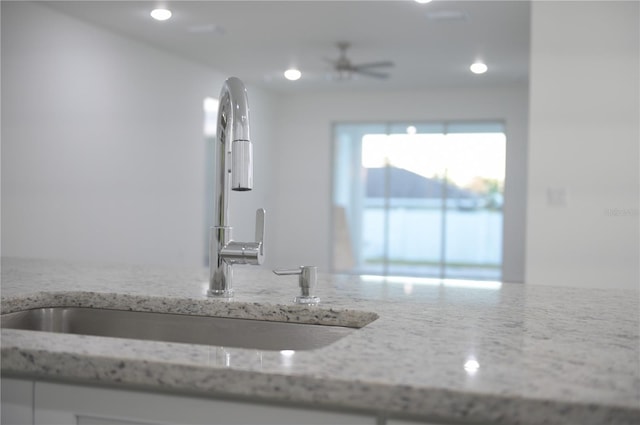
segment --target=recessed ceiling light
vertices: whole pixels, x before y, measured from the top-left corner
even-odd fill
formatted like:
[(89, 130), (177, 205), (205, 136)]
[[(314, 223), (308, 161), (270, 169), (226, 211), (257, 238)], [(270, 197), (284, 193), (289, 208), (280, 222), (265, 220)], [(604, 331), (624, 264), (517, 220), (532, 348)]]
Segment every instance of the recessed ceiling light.
[(170, 19), (172, 15), (172, 13), (170, 10), (162, 8), (157, 8), (159, 9), (155, 9), (150, 12), (151, 17), (159, 21), (164, 21)]
[(470, 67), (471, 72), (475, 74), (481, 74), (486, 73), (488, 69), (487, 65), (482, 62), (474, 62)]
[(426, 4), (431, 2), (433, 0), (416, 0), (414, 1), (420, 4)]
[(285, 78), (292, 81), (295, 81), (301, 78), (301, 73), (298, 69), (293, 68), (286, 70), (284, 73)]

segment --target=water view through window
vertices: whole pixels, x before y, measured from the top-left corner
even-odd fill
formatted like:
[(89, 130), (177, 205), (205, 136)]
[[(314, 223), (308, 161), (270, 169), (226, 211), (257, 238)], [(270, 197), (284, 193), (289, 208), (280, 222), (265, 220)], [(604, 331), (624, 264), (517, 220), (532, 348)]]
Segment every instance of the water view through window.
[(506, 138), (502, 123), (437, 123), (421, 124), (341, 124), (335, 126), (334, 140), (333, 237), (333, 266), (335, 271), (387, 275), (404, 275), (449, 278), (500, 280), (502, 263), (503, 195), (505, 170)]

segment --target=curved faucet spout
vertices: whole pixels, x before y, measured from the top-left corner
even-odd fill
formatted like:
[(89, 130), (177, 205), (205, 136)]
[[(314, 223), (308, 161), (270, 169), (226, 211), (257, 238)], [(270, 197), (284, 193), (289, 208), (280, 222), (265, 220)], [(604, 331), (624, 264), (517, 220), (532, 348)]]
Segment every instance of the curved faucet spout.
[(224, 142), (225, 133), (228, 133), (230, 141), (241, 140), (250, 140), (249, 133), (249, 109), (247, 91), (242, 81), (235, 77), (230, 77), (224, 82), (220, 92), (218, 118), (218, 139)]
[(217, 174), (216, 191), (216, 202), (214, 222), (216, 226), (228, 227), (229, 197), (229, 190), (245, 191), (253, 189), (253, 165), (252, 144), (250, 140), (249, 109), (247, 91), (242, 81), (235, 77), (230, 77), (223, 84), (220, 95), (217, 122), (216, 170)]

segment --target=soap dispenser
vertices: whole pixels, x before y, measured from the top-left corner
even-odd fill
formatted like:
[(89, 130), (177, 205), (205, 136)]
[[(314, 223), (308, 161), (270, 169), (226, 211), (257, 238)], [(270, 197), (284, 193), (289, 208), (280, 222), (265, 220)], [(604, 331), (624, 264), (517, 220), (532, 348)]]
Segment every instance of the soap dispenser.
[(317, 266), (301, 266), (295, 269), (288, 269), (272, 270), (277, 275), (299, 275), (299, 280), (300, 294), (294, 298), (294, 303), (305, 305), (315, 305), (319, 303), (320, 299), (314, 295), (315, 288), (317, 284)]

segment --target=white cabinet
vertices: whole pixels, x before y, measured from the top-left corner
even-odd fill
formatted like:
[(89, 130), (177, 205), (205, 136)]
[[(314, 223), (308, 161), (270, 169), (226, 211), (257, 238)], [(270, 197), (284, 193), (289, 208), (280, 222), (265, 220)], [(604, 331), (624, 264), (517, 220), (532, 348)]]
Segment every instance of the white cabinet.
[(16, 425), (33, 424), (33, 397), (34, 385), (33, 381), (23, 380), (8, 378), (2, 378), (0, 382), (1, 384), (1, 424), (6, 425)]
[(317, 425), (332, 424), (355, 425), (376, 425), (374, 414), (370, 416), (315, 410), (226, 401), (125, 390), (89, 387), (74, 385), (35, 382), (35, 425), (77, 424), (84, 425), (122, 424), (177, 424), (272, 425), (300, 424)]
[[(385, 423), (385, 425), (445, 425), (444, 423), (428, 422), (411, 421), (403, 420), (391, 419), (387, 419)], [(473, 424), (482, 425), (475, 422)], [(449, 422), (447, 422), (447, 424), (452, 424)]]
[(292, 407), (286, 407), (245, 402), (220, 400), (118, 389), (2, 378), (2, 388), (1, 425), (71, 425), (171, 425), (175, 424), (268, 425), (377, 425), (443, 425), (436, 422), (426, 422), (376, 418), (375, 414), (352, 414)]

